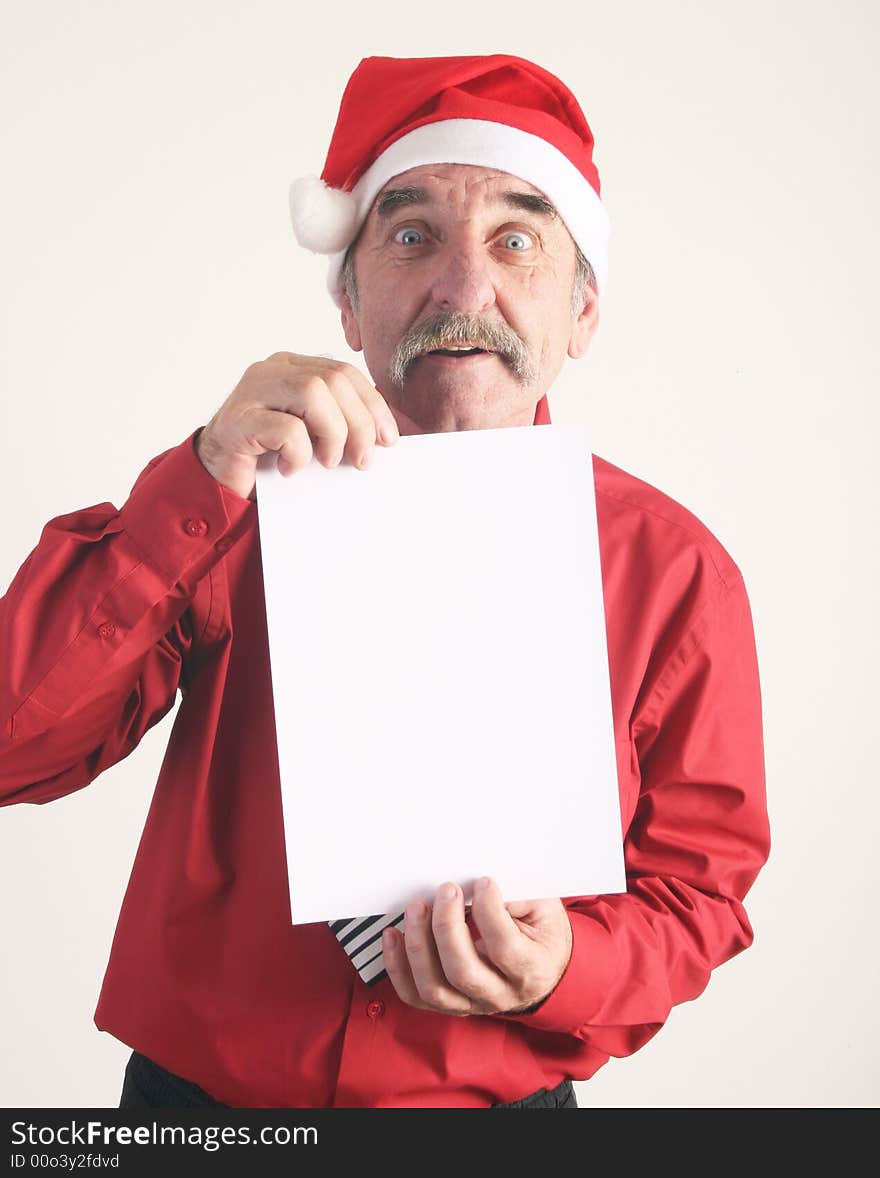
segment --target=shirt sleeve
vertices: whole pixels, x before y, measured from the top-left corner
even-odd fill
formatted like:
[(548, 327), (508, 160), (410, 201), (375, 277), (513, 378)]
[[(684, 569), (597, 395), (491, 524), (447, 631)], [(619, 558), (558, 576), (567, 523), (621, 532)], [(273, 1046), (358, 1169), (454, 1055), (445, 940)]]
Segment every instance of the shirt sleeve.
[(253, 522), (255, 505), (221, 486), (203, 467), (195, 451), (196, 434), (152, 461), (142, 473), (121, 510), (107, 502), (51, 520), (0, 603), (0, 805), (22, 801), (43, 803), (83, 787), (109, 766), (129, 754), (147, 730), (167, 713), (185, 682), (186, 658), (199, 640), (192, 603), (214, 565)]
[(628, 888), (625, 894), (566, 899), (574, 939), (570, 963), (553, 993), (529, 1013), (499, 1016), (535, 1029), (571, 1034), (609, 1055), (624, 1056), (640, 1048), (664, 1023), (674, 1005), (697, 997), (706, 988), (712, 969), (749, 946), (754, 936), (742, 902), (769, 854), (770, 839), (766, 805), (760, 685), (750, 607), (739, 570), (734, 569), (716, 583), (700, 613), (675, 648), (649, 698), (634, 717), (633, 734), (641, 777), (638, 801), (623, 843)]

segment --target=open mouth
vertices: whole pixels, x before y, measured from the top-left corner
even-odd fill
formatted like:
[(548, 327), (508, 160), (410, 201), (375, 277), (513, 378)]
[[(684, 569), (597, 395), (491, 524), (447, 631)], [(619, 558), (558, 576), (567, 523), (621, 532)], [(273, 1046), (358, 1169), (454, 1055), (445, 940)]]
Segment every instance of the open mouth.
[(449, 347), (430, 351), (426, 355), (435, 356), (441, 356), (459, 359), (471, 357), (479, 355), (489, 355), (494, 354), (484, 349), (476, 347)]

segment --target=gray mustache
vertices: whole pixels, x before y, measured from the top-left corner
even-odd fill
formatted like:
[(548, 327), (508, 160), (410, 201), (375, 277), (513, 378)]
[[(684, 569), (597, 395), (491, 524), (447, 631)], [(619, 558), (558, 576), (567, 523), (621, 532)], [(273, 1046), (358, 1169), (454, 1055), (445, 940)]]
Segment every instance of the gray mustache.
[(445, 312), (410, 328), (398, 343), (391, 360), (390, 375), (393, 383), (401, 388), (411, 366), (417, 359), (431, 351), (451, 346), (469, 345), (494, 352), (508, 364), (516, 378), (527, 385), (536, 379), (534, 368), (525, 345), (517, 333), (505, 323), (486, 320), (456, 312)]

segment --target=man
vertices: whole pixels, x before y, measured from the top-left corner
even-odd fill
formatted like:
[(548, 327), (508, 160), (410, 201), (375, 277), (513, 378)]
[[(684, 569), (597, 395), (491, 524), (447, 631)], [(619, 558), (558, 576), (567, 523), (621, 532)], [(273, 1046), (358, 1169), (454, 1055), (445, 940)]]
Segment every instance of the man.
[[(586, 1080), (610, 1058), (637, 1051), (661, 1027), (673, 1005), (701, 994), (714, 968), (752, 943), (743, 900), (768, 854), (759, 684), (749, 606), (741, 575), (728, 553), (696, 518), (665, 495), (597, 457), (594, 469), (628, 888), (627, 894), (506, 903), (492, 879), (477, 884), (469, 917), (457, 882), (441, 881), (433, 905), (411, 904), (403, 915), (291, 926), (253, 491), (257, 457), (270, 451), (287, 477), (312, 460), (368, 468), (373, 447), (410, 433), (538, 424), (550, 421), (546, 395), (566, 358), (583, 356), (596, 329), (606, 271), (607, 229), (589, 126), (570, 90), (534, 63), (497, 54), (488, 58), (366, 59), (348, 81), (321, 180), (298, 181), (290, 190), (294, 226), (301, 244), (330, 256), (330, 286), (349, 346), (363, 352), (372, 380), (339, 361), (281, 351), (251, 366), (207, 426), (148, 465), (121, 510), (105, 503), (51, 522), (2, 601), (2, 801), (45, 802), (83, 786), (134, 748), (145, 731), (183, 696), (125, 897), (94, 1021), (134, 1049), (120, 1105), (575, 1107), (570, 1080)], [(552, 782), (536, 782), (536, 805), (552, 791)]]

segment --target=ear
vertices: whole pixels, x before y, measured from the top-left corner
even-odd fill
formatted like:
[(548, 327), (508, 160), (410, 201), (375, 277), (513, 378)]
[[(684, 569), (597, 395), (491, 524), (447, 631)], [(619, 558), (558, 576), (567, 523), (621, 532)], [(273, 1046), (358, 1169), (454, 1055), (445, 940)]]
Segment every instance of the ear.
[(342, 326), (346, 340), (350, 348), (356, 352), (363, 350), (363, 346), (356, 314), (347, 293), (342, 292), (340, 305)]
[(579, 314), (573, 319), (568, 349), (568, 356), (574, 359), (580, 358), (586, 353), (599, 321), (599, 295), (590, 287), (586, 287), (584, 297), (584, 304)]

